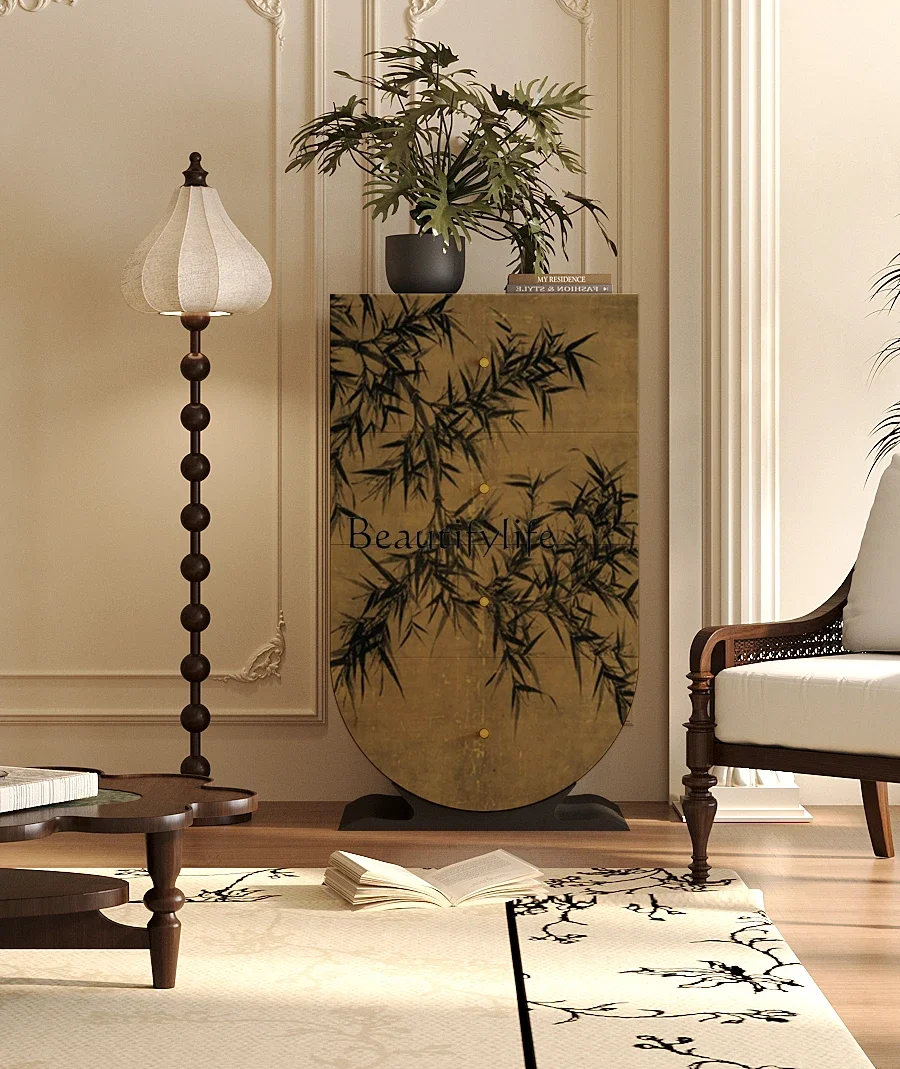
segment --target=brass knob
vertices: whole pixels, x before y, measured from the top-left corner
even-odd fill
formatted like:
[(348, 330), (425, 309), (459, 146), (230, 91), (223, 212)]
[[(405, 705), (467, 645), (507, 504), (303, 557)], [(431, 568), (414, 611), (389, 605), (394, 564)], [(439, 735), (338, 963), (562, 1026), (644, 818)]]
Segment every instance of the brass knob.
[(484, 595), (479, 598), (479, 603), (482, 607), (486, 607), (490, 605), (490, 599)]
[(479, 365), (483, 368), (488, 368), (490, 365), (490, 360), (484, 357), (479, 360)]
[(490, 731), (486, 728), (482, 728), (479, 732), (479, 737), (483, 739), (487, 739), (490, 735)]
[(491, 488), (488, 484), (482, 483), (479, 487), (479, 491), (483, 494), (489, 493)]

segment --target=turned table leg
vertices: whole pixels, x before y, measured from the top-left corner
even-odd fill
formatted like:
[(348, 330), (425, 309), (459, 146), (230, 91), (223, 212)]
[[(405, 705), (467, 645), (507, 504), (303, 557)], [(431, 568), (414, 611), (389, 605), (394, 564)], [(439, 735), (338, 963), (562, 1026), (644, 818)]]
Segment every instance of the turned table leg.
[(682, 807), (692, 843), (691, 882), (698, 885), (706, 883), (710, 870), (708, 859), (708, 841), (715, 817), (717, 802), (711, 791), (718, 781), (709, 771), (714, 763), (714, 721), (710, 714), (711, 689), (713, 678), (711, 673), (693, 672), (689, 675), (692, 706), (692, 718), (684, 725), (687, 729), (687, 745), (686, 762), (691, 772), (682, 779), (686, 790), (682, 800)]
[(146, 833), (147, 867), (154, 886), (144, 895), (144, 903), (153, 915), (147, 926), (154, 988), (172, 988), (175, 984), (181, 924), (175, 913), (184, 905), (184, 895), (175, 885), (181, 868), (182, 852), (182, 831)]

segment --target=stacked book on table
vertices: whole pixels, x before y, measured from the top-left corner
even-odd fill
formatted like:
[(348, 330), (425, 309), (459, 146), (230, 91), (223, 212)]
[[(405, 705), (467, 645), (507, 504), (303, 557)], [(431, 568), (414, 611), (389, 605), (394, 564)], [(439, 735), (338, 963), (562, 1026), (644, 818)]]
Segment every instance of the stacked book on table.
[(397, 908), (446, 907), (546, 893), (542, 872), (527, 862), (501, 849), (427, 872), (427, 879), (400, 866), (343, 851), (332, 853), (324, 878), (324, 886), (335, 896), (349, 903), (354, 909), (371, 911)]
[(4, 813), (93, 797), (99, 793), (99, 778), (96, 772), (0, 766), (0, 813)]
[(611, 274), (509, 274), (505, 293), (558, 294), (592, 294), (613, 292)]

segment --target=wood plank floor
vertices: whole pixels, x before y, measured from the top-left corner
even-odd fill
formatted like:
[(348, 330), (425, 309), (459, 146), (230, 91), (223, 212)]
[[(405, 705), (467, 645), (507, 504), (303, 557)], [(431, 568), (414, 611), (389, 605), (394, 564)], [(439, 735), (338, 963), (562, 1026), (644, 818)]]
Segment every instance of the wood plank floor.
[[(710, 843), (714, 866), (735, 869), (749, 886), (764, 890), (768, 912), (878, 1069), (900, 1069), (900, 862), (872, 857), (860, 807), (814, 807), (812, 825), (716, 825)], [(343, 848), (407, 865), (442, 865), (500, 845), (542, 866), (619, 865), (685, 866), (689, 839), (685, 828), (662, 803), (623, 805), (631, 833), (521, 833), (502, 836), (491, 833), (338, 833), (341, 803), (263, 803), (252, 823), (224, 828), (192, 829), (186, 834), (185, 867), (323, 867), (332, 849)], [(143, 844), (141, 836), (59, 834), (45, 840), (0, 846), (0, 858), (6, 866), (125, 867), (143, 865)]]

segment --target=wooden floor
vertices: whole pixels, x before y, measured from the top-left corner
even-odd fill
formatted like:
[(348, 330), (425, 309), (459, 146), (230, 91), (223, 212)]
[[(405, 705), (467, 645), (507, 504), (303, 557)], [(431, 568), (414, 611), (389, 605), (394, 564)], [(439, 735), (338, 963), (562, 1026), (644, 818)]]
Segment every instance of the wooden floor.
[[(710, 844), (714, 866), (735, 869), (749, 886), (764, 890), (768, 912), (878, 1069), (900, 1069), (900, 862), (872, 857), (860, 807), (816, 807), (812, 825), (716, 825)], [(342, 848), (408, 865), (442, 865), (500, 845), (543, 867), (601, 865), (684, 867), (689, 844), (686, 830), (662, 803), (623, 805), (631, 833), (522, 833), (499, 837), (491, 833), (340, 833), (336, 829), (341, 810), (340, 803), (263, 803), (252, 823), (224, 828), (192, 829), (186, 834), (185, 867), (322, 867), (333, 849)], [(5, 866), (130, 867), (144, 864), (142, 837), (60, 834), (41, 841), (1, 846)], [(900, 829), (900, 810), (894, 810), (895, 825)]]

